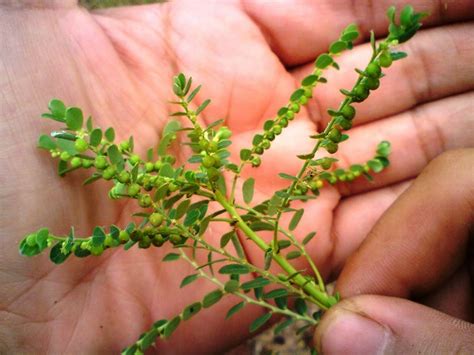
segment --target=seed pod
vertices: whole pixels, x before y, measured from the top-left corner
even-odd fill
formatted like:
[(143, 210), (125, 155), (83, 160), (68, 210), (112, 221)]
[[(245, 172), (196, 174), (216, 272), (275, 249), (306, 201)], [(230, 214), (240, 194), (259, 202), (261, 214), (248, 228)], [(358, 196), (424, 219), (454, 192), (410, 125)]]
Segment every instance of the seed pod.
[(327, 170), (331, 168), (332, 164), (331, 160), (327, 159), (323, 159), (321, 163), (321, 167), (325, 170)]
[(164, 219), (162, 214), (155, 212), (150, 215), (149, 220), (152, 226), (157, 227), (161, 225)]
[(280, 125), (283, 127), (287, 127), (288, 125), (288, 120), (285, 118), (281, 118), (280, 121)]
[(260, 155), (263, 154), (264, 150), (262, 146), (256, 146), (254, 149), (255, 153)]
[(264, 149), (269, 149), (271, 145), (270, 141), (268, 139), (264, 139), (261, 143), (261, 145), (263, 148)]
[(375, 90), (379, 88), (380, 84), (380, 80), (377, 78), (365, 78), (364, 81), (364, 83), (368, 89), (373, 90)]
[(148, 173), (153, 171), (154, 169), (154, 164), (152, 162), (149, 162), (145, 163), (145, 169), (147, 173), (148, 171)]
[(108, 164), (105, 156), (97, 156), (95, 159), (94, 165), (97, 169), (102, 170), (106, 168)]
[(141, 195), (139, 198), (138, 203), (139, 201), (139, 206), (145, 208), (150, 207), (152, 203), (151, 197), (148, 195)]
[(353, 181), (355, 178), (354, 174), (352, 172), (348, 172), (344, 175), (346, 175), (347, 181)]
[(266, 137), (264, 138), (270, 141), (273, 141), (275, 138), (275, 134), (272, 132), (267, 132), (264, 137)]
[(87, 142), (83, 139), (81, 138), (77, 138), (74, 144), (76, 150), (81, 153), (86, 151), (87, 150), (89, 146)]
[(129, 162), (133, 165), (134, 165), (140, 162), (141, 160), (139, 156), (135, 154), (133, 155), (129, 158)]
[(285, 115), (288, 120), (290, 121), (294, 119), (295, 115), (295, 113), (291, 110), (289, 109)]
[(259, 167), (261, 165), (261, 161), (260, 157), (253, 157), (251, 161), (252, 166), (255, 167)]
[(121, 152), (126, 151), (130, 149), (130, 143), (127, 139), (127, 141), (124, 141), (120, 143), (120, 150), (123, 151)]
[(349, 120), (351, 120), (354, 118), (356, 111), (354, 107), (348, 104), (344, 106), (340, 112), (341, 115), (345, 118)]
[(211, 143), (210, 141), (207, 149), (209, 152), (213, 152), (217, 151), (218, 147), (217, 143), (213, 141), (211, 141)]
[(338, 120), (338, 124), (336, 124), (342, 128), (342, 129), (347, 130), (351, 129), (352, 127), (352, 121), (345, 119), (340, 119), (342, 120)]
[(303, 96), (299, 99), (299, 103), (302, 105), (303, 105), (307, 104), (308, 100), (309, 99), (305, 96)]
[(97, 246), (91, 245), (90, 250), (91, 254), (95, 256), (99, 256), (103, 253), (104, 249), (103, 246)]
[(130, 240), (134, 241), (138, 241), (142, 239), (143, 235), (142, 231), (138, 230), (134, 230), (130, 235)]
[(378, 63), (372, 62), (367, 67), (365, 72), (369, 77), (378, 78), (380, 77), (381, 73), (381, 69)]
[(60, 154), (60, 159), (64, 161), (68, 161), (71, 157), (71, 156), (68, 152), (64, 151)]
[(169, 235), (169, 239), (172, 244), (175, 245), (182, 244), (183, 241), (180, 235), (178, 234), (173, 233)]
[(119, 240), (124, 243), (128, 241), (130, 238), (130, 237), (127, 231), (125, 230), (121, 230), (119, 234)]
[(207, 155), (203, 158), (202, 163), (202, 165), (206, 168), (210, 168), (214, 166), (215, 162), (215, 159), (211, 156)]
[(379, 58), (379, 65), (385, 68), (390, 67), (392, 64), (393, 60), (389, 52), (383, 52)]
[(338, 148), (338, 144), (331, 141), (327, 141), (324, 146), (327, 151), (331, 154), (333, 154), (337, 152)]
[(137, 183), (134, 183), (130, 185), (128, 189), (128, 195), (132, 197), (135, 197), (140, 192), (141, 188)]
[(71, 160), (71, 167), (76, 168), (78, 168), (82, 166), (82, 159), (78, 157), (73, 157)]
[(282, 126), (277, 124), (275, 124), (272, 128), (273, 133), (276, 135), (278, 135), (282, 133)]
[(116, 172), (116, 171), (115, 167), (111, 166), (108, 166), (103, 172), (102, 176), (105, 180), (109, 180), (113, 178)]
[(164, 239), (161, 235), (157, 234), (158, 235), (155, 235), (151, 241), (154, 246), (156, 247), (160, 247), (164, 244), (165, 240)]
[(353, 96), (353, 98), (352, 96), (354, 102), (361, 102), (365, 100), (369, 95), (369, 89), (365, 86), (363, 82), (361, 82), (354, 88), (352, 92)]
[(130, 174), (126, 171), (124, 170), (120, 172), (117, 178), (119, 182), (124, 183), (128, 183), (130, 180)]
[(143, 236), (142, 240), (140, 240), (138, 245), (140, 249), (141, 248), (146, 249), (150, 247), (151, 245), (151, 239), (147, 236)]
[(300, 105), (298, 103), (294, 102), (292, 104), (291, 102), (290, 108), (293, 112), (298, 113), (300, 110)]
[(82, 162), (81, 163), (83, 168), (87, 168), (86, 169), (91, 167), (94, 163), (94, 161), (89, 159), (82, 159)]
[(332, 128), (328, 134), (328, 138), (333, 142), (336, 143), (340, 142), (342, 135), (340, 131), (336, 128)]

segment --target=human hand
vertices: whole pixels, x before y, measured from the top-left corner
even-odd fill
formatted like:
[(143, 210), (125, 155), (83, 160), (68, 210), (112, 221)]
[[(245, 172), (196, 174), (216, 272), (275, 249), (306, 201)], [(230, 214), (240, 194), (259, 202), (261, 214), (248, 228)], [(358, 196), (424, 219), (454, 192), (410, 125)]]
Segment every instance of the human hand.
[[(474, 254), (472, 230), (474, 198), (474, 149), (466, 149), (445, 153), (431, 162), (414, 183), (386, 212), (356, 252), (350, 257), (337, 282), (337, 288), (345, 299), (327, 312), (316, 331), (316, 338), (323, 353), (336, 354), (349, 353), (353, 354), (470, 353), (474, 353), (474, 305), (473, 298)], [(422, 304), (405, 299), (410, 298)]]
[[(285, 102), (295, 86), (295, 79), (307, 73), (309, 64), (339, 33), (350, 22), (358, 21), (363, 30), (374, 28), (380, 37), (387, 27), (382, 14), (390, 4), (377, 3), (375, 23), (370, 23), (365, 5), (354, 9), (344, 2), (304, 2), (300, 4), (179, 2), (161, 5), (112, 9), (91, 14), (77, 7), (74, 1), (3, 1), (0, 6), (2, 118), (1, 143), (5, 161), (2, 171), (2, 212), (0, 227), (2, 236), (0, 304), (4, 313), (0, 327), (1, 348), (22, 351), (62, 353), (117, 351), (129, 344), (156, 319), (172, 317), (211, 289), (203, 283), (180, 293), (178, 287), (181, 279), (192, 271), (189, 267), (177, 264), (172, 271), (159, 265), (165, 249), (110, 252), (98, 259), (70, 260), (57, 268), (44, 257), (25, 259), (18, 256), (17, 243), (23, 235), (42, 226), (48, 226), (56, 233), (67, 233), (67, 225), (74, 225), (79, 234), (88, 234), (96, 224), (126, 225), (128, 215), (137, 208), (133, 202), (118, 204), (107, 201), (107, 183), (80, 187), (81, 175), (63, 180), (55, 176), (49, 157), (36, 150), (34, 142), (40, 131), (45, 132), (53, 127), (44, 122), (38, 127), (38, 117), (51, 97), (57, 97), (90, 113), (99, 126), (115, 126), (119, 138), (136, 136), (141, 153), (154, 144), (171, 108), (165, 103), (171, 96), (171, 77), (182, 70), (204, 86), (198, 101), (211, 97), (214, 102), (206, 111), (205, 120), (225, 117), (227, 125), (234, 131), (234, 153), (247, 144), (255, 132)], [(358, 105), (358, 126), (351, 131), (351, 140), (341, 146), (339, 157), (348, 164), (370, 158), (377, 143), (386, 138), (393, 143), (392, 168), (380, 175), (375, 184), (357, 183), (347, 187), (325, 189), (316, 203), (306, 203), (306, 217), (297, 229), (303, 237), (309, 229), (319, 233), (309, 251), (326, 276), (337, 270), (365, 236), (381, 214), (406, 186), (405, 180), (415, 177), (431, 159), (446, 149), (472, 145), (472, 67), (473, 49), (469, 45), (473, 30), (472, 23), (444, 26), (465, 20), (473, 12), (471, 1), (465, 0), (438, 10), (436, 1), (412, 1), (416, 9), (433, 13), (428, 21), (433, 27), (421, 32), (409, 46), (410, 57), (389, 70), (381, 88), (367, 103)], [(181, 327), (169, 342), (160, 344), (160, 351), (201, 353), (220, 350), (241, 342), (256, 311), (250, 308), (231, 321), (224, 321), (224, 315), (234, 301), (230, 299), (215, 306), (212, 313), (203, 312)], [(307, 152), (311, 143), (303, 139), (311, 131), (321, 127), (327, 118), (314, 103), (288, 129), (268, 154), (262, 167), (252, 172), (258, 174), (257, 186), (262, 199), (283, 182), (275, 176), (282, 171), (292, 174), (299, 166), (294, 154)], [(334, 106), (341, 98), (336, 89), (352, 84), (352, 68), (366, 63), (370, 48), (362, 44), (340, 59), (341, 73), (329, 73), (328, 90), (315, 92), (321, 107)], [(245, 246), (250, 259), (260, 256), (248, 242)], [(222, 232), (215, 229), (205, 238), (218, 239)], [(446, 53), (456, 53), (456, 63), (445, 58)], [(427, 67), (426, 77), (419, 76)]]

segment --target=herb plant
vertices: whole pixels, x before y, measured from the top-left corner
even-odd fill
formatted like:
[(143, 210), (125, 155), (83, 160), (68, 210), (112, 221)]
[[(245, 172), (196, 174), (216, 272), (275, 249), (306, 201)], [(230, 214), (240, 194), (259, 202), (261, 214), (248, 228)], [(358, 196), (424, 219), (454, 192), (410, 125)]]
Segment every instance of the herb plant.
[[(203, 128), (197, 118), (210, 103), (207, 99), (196, 108), (192, 101), (202, 86), (193, 87), (193, 80), (180, 73), (174, 78), (173, 85), (178, 111), (172, 114), (174, 118), (165, 127), (158, 147), (150, 148), (145, 158), (134, 153), (134, 138), (116, 143), (114, 128), (103, 129), (94, 126), (90, 116), (85, 123), (81, 109), (67, 106), (57, 98), (49, 102), (49, 112), (42, 116), (60, 122), (63, 126), (49, 135), (40, 135), (38, 146), (50, 152), (52, 158), (59, 158), (58, 172), (61, 177), (81, 168), (94, 171), (83, 184), (89, 184), (101, 179), (110, 181), (109, 198), (114, 199), (135, 199), (142, 210), (132, 215), (140, 220), (125, 226), (95, 227), (89, 237), (77, 237), (72, 227), (68, 235), (55, 235), (45, 227), (28, 235), (21, 242), (19, 247), (21, 255), (34, 256), (50, 248), (50, 259), (57, 264), (64, 263), (71, 255), (80, 258), (100, 255), (112, 248), (158, 248), (170, 244), (174, 250), (163, 258), (163, 262), (186, 261), (196, 270), (181, 281), (181, 288), (203, 277), (215, 285), (215, 290), (186, 307), (173, 318), (159, 320), (133, 344), (124, 350), (124, 354), (140, 354), (155, 343), (157, 338), (168, 338), (180, 324), (231, 294), (241, 300), (228, 310), (226, 317), (231, 317), (248, 304), (261, 306), (266, 312), (251, 323), (250, 332), (263, 327), (275, 314), (282, 317), (274, 331), (278, 333), (297, 320), (303, 329), (316, 325), (322, 313), (339, 301), (339, 295), (328, 293), (324, 280), (305, 247), (316, 235), (316, 231), (298, 239), (294, 232), (304, 213), (304, 209), (294, 209), (292, 202), (316, 199), (323, 187), (364, 177), (372, 181), (372, 173), (379, 173), (389, 166), (390, 143), (384, 140), (376, 147), (373, 159), (344, 169), (336, 167), (338, 160), (331, 156), (337, 152), (339, 145), (349, 138), (346, 132), (351, 129), (356, 112), (354, 105), (367, 99), (372, 91), (378, 89), (384, 69), (407, 54), (391, 49), (412, 37), (421, 26), (422, 13), (415, 13), (411, 6), (405, 6), (397, 22), (393, 6), (387, 13), (390, 23), (387, 38), (376, 43), (373, 31), (370, 38), (373, 53), (365, 69), (355, 69), (359, 75), (352, 89), (342, 89), (343, 99), (339, 106), (328, 110), (331, 119), (323, 131), (310, 137), (315, 141), (312, 151), (300, 156), (301, 168), (296, 176), (280, 173), (280, 178), (288, 180), (288, 187), (275, 192), (270, 200), (253, 203), (255, 180), (251, 177), (240, 183), (242, 170), (247, 167), (258, 168), (265, 153), (312, 96), (313, 87), (327, 82), (322, 73), (331, 68), (339, 69), (336, 59), (341, 52), (351, 49), (359, 34), (356, 25), (350, 25), (343, 30), (339, 39), (332, 43), (328, 51), (317, 58), (312, 72), (302, 80), (300, 87), (292, 93), (287, 104), (278, 110), (275, 117), (266, 121), (261, 132), (255, 135), (250, 146), (240, 151), (240, 157), (230, 157), (231, 131), (219, 120)], [(226, 223), (229, 231), (221, 236), (219, 246), (206, 241), (206, 230), (213, 223)], [(263, 261), (257, 264), (247, 259), (240, 238), (247, 238), (262, 250)], [(178, 165), (171, 148), (178, 143), (187, 145), (192, 153), (186, 164)], [(306, 258), (309, 270), (295, 269), (291, 259)], [(261, 236), (261, 231), (270, 231), (272, 236), (268, 241)], [(281, 221), (285, 214), (293, 215), (287, 225)], [(281, 272), (277, 274), (269, 267), (277, 263)], [(207, 261), (203, 263), (196, 255), (205, 253)], [(316, 158), (321, 149), (328, 153), (324, 157)]]

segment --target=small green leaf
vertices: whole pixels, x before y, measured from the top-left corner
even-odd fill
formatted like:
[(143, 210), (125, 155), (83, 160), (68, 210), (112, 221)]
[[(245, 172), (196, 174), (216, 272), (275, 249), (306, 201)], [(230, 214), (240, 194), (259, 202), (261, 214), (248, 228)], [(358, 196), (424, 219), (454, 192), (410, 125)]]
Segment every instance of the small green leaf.
[(277, 175), (282, 178), (288, 180), (294, 181), (298, 180), (296, 176), (294, 176), (284, 173), (280, 173)]
[(316, 232), (311, 232), (303, 239), (302, 243), (303, 245), (307, 245), (313, 238), (316, 234)]
[(251, 156), (251, 150), (249, 149), (242, 149), (240, 152), (240, 157), (242, 161), (247, 161)]
[(176, 330), (179, 325), (181, 321), (181, 317), (179, 316), (178, 316), (169, 321), (168, 323), (164, 329), (163, 334), (164, 337), (166, 338), (170, 337), (175, 330)]
[(407, 53), (406, 52), (398, 51), (394, 51), (396, 52), (391, 52), (390, 55), (393, 61), (399, 60), (407, 57)]
[(292, 245), (290, 241), (288, 240), (279, 240), (278, 242), (278, 246), (279, 250), (280, 250), (290, 247)]
[(246, 274), (250, 272), (250, 270), (246, 265), (236, 264), (229, 264), (220, 268), (218, 272), (221, 274)]
[(245, 306), (245, 302), (243, 301), (239, 303), (238, 303), (232, 307), (231, 307), (227, 313), (225, 318), (228, 319), (238, 312), (239, 311)]
[(184, 226), (188, 227), (192, 225), (197, 222), (201, 214), (199, 210), (200, 209), (192, 209), (194, 210), (189, 210), (187, 213), (183, 223)]
[(299, 298), (297, 298), (295, 302), (295, 308), (298, 314), (302, 315), (306, 314), (308, 308), (307, 307), (306, 303), (303, 299)]
[(251, 203), (252, 200), (254, 195), (254, 191), (255, 179), (253, 178), (248, 178), (243, 184), (242, 189), (244, 202), (247, 204)]
[(159, 174), (159, 175), (164, 177), (173, 178), (174, 176), (174, 172), (175, 172), (172, 166), (168, 163), (164, 163), (160, 169)]
[(295, 259), (301, 256), (301, 252), (299, 251), (293, 251), (289, 252), (286, 256), (286, 259), (289, 260)]
[(241, 289), (245, 291), (252, 289), (266, 286), (270, 284), (271, 283), (269, 280), (262, 277), (258, 277), (253, 280), (246, 282), (241, 285)]
[(323, 53), (324, 54), (319, 55), (315, 62), (315, 66), (320, 69), (324, 69), (331, 65), (333, 61), (332, 57), (327, 54)]
[(407, 5), (401, 10), (400, 15), (400, 21), (401, 25), (406, 27), (410, 26), (412, 22), (412, 19), (414, 12), (413, 6)]
[(107, 141), (112, 142), (114, 141), (115, 137), (115, 133), (114, 128), (110, 127), (104, 132), (104, 135)]
[(330, 46), (330, 52), (334, 54), (340, 53), (341, 52), (347, 49), (347, 43), (344, 41), (335, 41), (337, 42), (333, 42)]
[(267, 313), (263, 315), (254, 320), (251, 324), (248, 331), (253, 332), (257, 330), (262, 327), (265, 323), (267, 323), (272, 316), (272, 313)]
[(151, 329), (151, 330), (146, 333), (144, 337), (140, 340), (142, 349), (146, 349), (152, 345), (156, 340), (156, 339), (158, 336), (159, 335), (157, 330), (154, 328)]
[(317, 82), (318, 80), (318, 76), (317, 76), (313, 74), (307, 76), (302, 80), (301, 84), (304, 86), (311, 86)]
[(176, 210), (176, 214), (175, 219), (180, 219), (186, 212), (187, 211), (191, 201), (188, 199), (186, 199), (179, 204)]
[(196, 115), (198, 115), (209, 105), (211, 101), (210, 99), (206, 99), (197, 109), (196, 111)]
[(395, 6), (390, 6), (392, 7), (389, 7), (386, 13), (388, 18), (391, 23), (394, 23), (395, 21), (395, 14), (396, 10)]
[(230, 231), (222, 236), (220, 242), (220, 247), (223, 248), (226, 246), (231, 239), (232, 235), (236, 232), (232, 231)]
[(383, 141), (379, 143), (377, 147), (377, 154), (383, 157), (387, 157), (391, 152), (391, 146), (390, 142), (386, 141)]
[(73, 156), (78, 153), (77, 152), (75, 148), (75, 146), (74, 141), (69, 140), (60, 138), (57, 138), (56, 142), (57, 142), (58, 147), (62, 150), (67, 152), (72, 156)]
[(93, 130), (90, 135), (90, 145), (94, 147), (96, 147), (101, 143), (102, 137), (102, 130), (99, 128), (97, 128)]
[(55, 149), (57, 145), (56, 144), (56, 143), (50, 136), (46, 135), (41, 135), (39, 138), (38, 143), (38, 147), (44, 149), (48, 150)]
[(245, 253), (243, 249), (242, 245), (239, 238), (236, 233), (233, 233), (231, 236), (231, 241), (236, 251), (238, 256), (243, 259), (245, 258)]
[(340, 37), (341, 41), (350, 42), (351, 42), (357, 39), (359, 35), (359, 32), (357, 31), (350, 31), (345, 33)]
[(384, 167), (381, 161), (377, 159), (371, 159), (373, 160), (369, 160), (367, 163), (371, 170), (377, 173), (381, 172), (384, 168)]
[(269, 292), (264, 294), (263, 297), (265, 299), (270, 299), (288, 296), (288, 292), (286, 289), (280, 288), (279, 289), (275, 289), (270, 291)]
[(64, 118), (66, 111), (66, 107), (64, 103), (60, 100), (56, 99), (53, 99), (49, 102), (48, 107), (54, 117), (64, 122)]
[(192, 304), (187, 306), (184, 310), (182, 314), (182, 317), (184, 321), (188, 320), (199, 312), (202, 308), (202, 306), (200, 302), (196, 302)]
[(289, 224), (289, 230), (291, 231), (295, 230), (302, 217), (304, 213), (304, 209), (298, 209), (294, 214)]
[(93, 127), (92, 117), (90, 116), (89, 116), (86, 122), (86, 127), (89, 132), (92, 131)]
[(111, 163), (118, 166), (124, 163), (124, 159), (117, 146), (115, 144), (113, 145), (112, 145), (108, 148), (107, 153)]
[(214, 290), (206, 295), (203, 299), (203, 301), (202, 303), (204, 308), (208, 308), (215, 304), (216, 303), (222, 298), (223, 294), (221, 290)]
[(234, 279), (232, 279), (227, 282), (226, 283), (224, 289), (226, 292), (231, 293), (236, 292), (239, 288), (239, 281)]
[(292, 318), (289, 318), (279, 323), (274, 329), (274, 334), (277, 335), (281, 333), (284, 329), (291, 325), (294, 321)]
[(290, 98), (290, 101), (297, 101), (302, 97), (304, 96), (305, 92), (305, 90), (300, 88), (301, 89), (298, 89), (294, 92), (293, 93)]
[(201, 89), (201, 85), (200, 85), (194, 89), (188, 97), (187, 100), (188, 103), (191, 102), (200, 90)]
[(183, 288), (185, 286), (190, 284), (199, 278), (199, 275), (197, 274), (193, 274), (186, 276), (182, 281), (179, 288)]
[(269, 131), (274, 125), (276, 123), (272, 120), (269, 120), (265, 121), (265, 122), (263, 127), (265, 131)]
[(76, 107), (70, 107), (65, 111), (66, 123), (67, 127), (71, 130), (76, 131), (82, 128), (83, 122), (83, 115), (82, 110)]
[(71, 252), (65, 253), (67, 254), (62, 253), (62, 250), (63, 242), (60, 241), (51, 249), (50, 254), (50, 259), (53, 263), (57, 264), (61, 264), (62, 263), (68, 258), (71, 253)]
[(97, 227), (94, 228), (92, 235), (91, 244), (94, 246), (102, 246), (106, 238), (106, 235), (102, 227), (97, 226)]
[(166, 256), (161, 260), (165, 262), (170, 261), (174, 261), (179, 259), (180, 257), (180, 255), (175, 253), (170, 253), (166, 255)]

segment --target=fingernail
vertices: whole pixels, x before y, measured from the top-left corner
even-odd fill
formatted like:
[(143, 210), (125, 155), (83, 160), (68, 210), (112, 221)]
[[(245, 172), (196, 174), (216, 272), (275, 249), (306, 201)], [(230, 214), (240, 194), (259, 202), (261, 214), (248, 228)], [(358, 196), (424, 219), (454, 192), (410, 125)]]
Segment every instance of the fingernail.
[(322, 320), (321, 324), (317, 327), (316, 336), (316, 341), (321, 352), (326, 354), (381, 354), (386, 350), (392, 339), (391, 333), (388, 328), (364, 316), (350, 311), (346, 309), (337, 309), (326, 318)]

